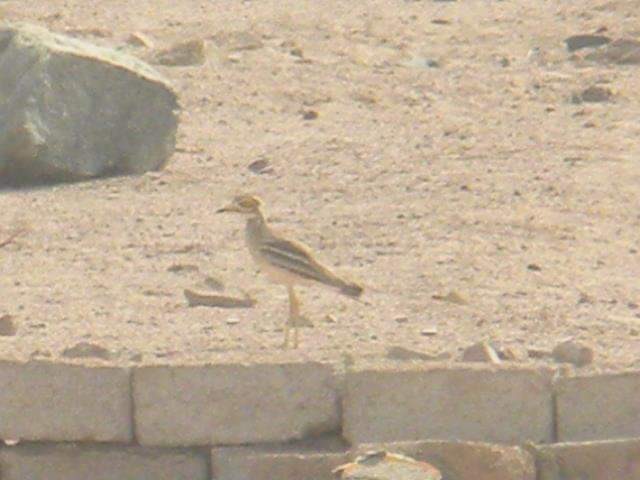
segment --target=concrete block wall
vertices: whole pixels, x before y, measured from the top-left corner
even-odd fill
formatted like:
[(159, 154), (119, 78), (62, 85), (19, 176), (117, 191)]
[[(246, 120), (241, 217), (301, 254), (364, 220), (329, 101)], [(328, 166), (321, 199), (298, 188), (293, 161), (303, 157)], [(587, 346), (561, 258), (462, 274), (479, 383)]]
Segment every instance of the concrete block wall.
[(480, 479), (570, 479), (640, 478), (640, 372), (563, 376), (550, 369), (419, 362), (355, 368), (342, 375), (328, 364), (305, 362), (142, 367), (86, 366), (57, 363), (0, 361), (0, 438), (12, 441), (0, 447), (0, 479), (77, 479), (234, 479), (332, 479), (331, 470), (365, 448), (390, 448), (434, 464), (451, 480)]

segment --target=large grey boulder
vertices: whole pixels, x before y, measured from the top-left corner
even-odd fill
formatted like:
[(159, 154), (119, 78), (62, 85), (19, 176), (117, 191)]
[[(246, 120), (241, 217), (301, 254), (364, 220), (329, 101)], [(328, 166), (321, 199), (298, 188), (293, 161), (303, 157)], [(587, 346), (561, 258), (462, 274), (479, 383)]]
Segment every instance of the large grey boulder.
[(164, 78), (147, 64), (128, 55), (79, 40), (50, 32), (43, 28), (24, 23), (0, 26), (0, 183), (24, 183), (50, 181), (70, 181), (108, 175), (133, 174), (162, 168), (174, 152), (178, 104), (176, 95)]

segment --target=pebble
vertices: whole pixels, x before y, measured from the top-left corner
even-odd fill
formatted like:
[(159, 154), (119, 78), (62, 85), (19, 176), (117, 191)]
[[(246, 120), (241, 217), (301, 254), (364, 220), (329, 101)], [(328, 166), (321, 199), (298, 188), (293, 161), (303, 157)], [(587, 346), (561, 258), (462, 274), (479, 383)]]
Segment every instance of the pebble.
[(579, 367), (581, 367), (592, 363), (594, 355), (593, 349), (585, 344), (581, 342), (570, 340), (559, 343), (553, 350), (552, 355), (554, 360), (559, 363), (569, 363)]
[(401, 346), (396, 345), (388, 347), (386, 354), (387, 358), (395, 360), (436, 360), (437, 357), (427, 353), (421, 352), (414, 350)]
[(111, 352), (102, 346), (88, 342), (80, 342), (72, 347), (67, 348), (62, 351), (62, 356), (68, 358), (99, 358), (105, 360), (109, 359), (111, 356)]
[(478, 342), (466, 348), (463, 352), (462, 357), (462, 361), (467, 362), (483, 362), (496, 364), (500, 364), (501, 362), (497, 352), (491, 345), (486, 342)]

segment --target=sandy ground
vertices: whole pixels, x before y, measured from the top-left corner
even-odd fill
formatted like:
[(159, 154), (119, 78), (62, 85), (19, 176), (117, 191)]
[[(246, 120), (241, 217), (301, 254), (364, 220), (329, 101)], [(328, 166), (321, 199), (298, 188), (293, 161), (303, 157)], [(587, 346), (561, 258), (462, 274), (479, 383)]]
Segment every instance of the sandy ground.
[[(592, 345), (598, 366), (640, 367), (640, 188), (640, 67), (604, 66), (571, 59), (562, 42), (567, 36), (606, 28), (607, 36), (640, 36), (640, 1), (488, 1), (202, 0), (8, 0), (1, 4), (4, 19), (30, 21), (144, 57), (149, 51), (126, 45), (131, 32), (142, 32), (160, 49), (182, 38), (205, 38), (209, 57), (204, 67), (159, 67), (176, 87), (183, 109), (176, 153), (164, 172), (47, 188), (0, 192), (2, 233), (27, 224), (32, 231), (1, 251), (0, 313), (12, 316), (18, 327), (17, 335), (0, 337), (1, 358), (59, 358), (64, 350), (84, 341), (106, 348), (112, 362), (141, 363), (296, 357), (339, 359), (348, 356), (383, 356), (390, 345), (457, 358), (462, 348), (482, 339), (525, 353), (527, 348), (546, 349), (569, 337)], [(252, 264), (244, 245), (242, 219), (213, 213), (234, 194), (248, 190), (264, 197), (272, 223), (311, 246), (328, 266), (367, 285), (367, 293), (359, 303), (318, 288), (301, 289), (304, 310), (316, 327), (303, 330), (300, 351), (282, 354), (279, 349), (287, 306), (286, 289), (268, 283)], [(207, 275), (224, 283), (231, 293), (244, 289), (258, 300), (255, 308), (231, 310), (187, 307), (183, 288), (200, 288)], [(571, 94), (595, 84), (609, 87), (615, 94), (611, 102), (573, 104)], [(247, 167), (257, 160), (268, 161), (271, 171), (259, 175)], [(443, 300), (451, 291), (461, 302)], [(540, 47), (540, 56), (528, 56), (533, 47)]]

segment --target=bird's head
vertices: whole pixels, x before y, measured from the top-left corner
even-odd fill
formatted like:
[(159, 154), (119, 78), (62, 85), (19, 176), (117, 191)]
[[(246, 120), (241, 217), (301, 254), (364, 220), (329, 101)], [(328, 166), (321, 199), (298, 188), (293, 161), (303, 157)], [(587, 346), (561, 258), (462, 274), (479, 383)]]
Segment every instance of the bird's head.
[(247, 194), (239, 195), (233, 198), (232, 202), (228, 205), (219, 209), (216, 213), (232, 212), (241, 214), (252, 217), (260, 214), (261, 210), (262, 202), (259, 197)]

